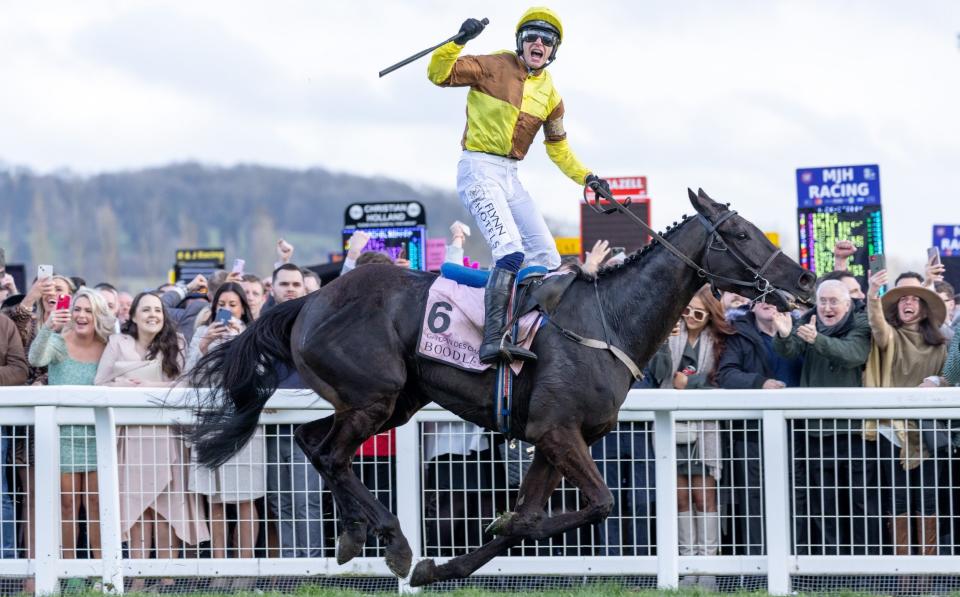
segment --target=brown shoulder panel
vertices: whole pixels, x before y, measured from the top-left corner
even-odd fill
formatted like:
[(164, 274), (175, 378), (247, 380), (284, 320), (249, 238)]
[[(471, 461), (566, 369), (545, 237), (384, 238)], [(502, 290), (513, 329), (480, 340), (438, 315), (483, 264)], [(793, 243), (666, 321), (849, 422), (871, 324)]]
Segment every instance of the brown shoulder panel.
[(519, 109), (522, 102), (523, 88), (527, 73), (526, 69), (521, 66), (515, 54), (511, 53), (502, 53), (482, 56), (483, 76), (472, 87), (478, 91), (508, 103)]
[(518, 160), (523, 159), (537, 134), (541, 126), (542, 122), (539, 118), (530, 114), (524, 112), (520, 112), (517, 123), (514, 129), (511, 150), (509, 156)]

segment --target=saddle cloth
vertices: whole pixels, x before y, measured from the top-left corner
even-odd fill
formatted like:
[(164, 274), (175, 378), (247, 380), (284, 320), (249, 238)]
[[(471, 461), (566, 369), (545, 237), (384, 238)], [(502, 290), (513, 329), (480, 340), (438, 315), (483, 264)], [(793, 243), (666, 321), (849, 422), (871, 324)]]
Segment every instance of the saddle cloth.
[[(482, 372), (494, 366), (479, 362), (479, 349), (482, 343), (484, 312), (484, 289), (466, 286), (439, 276), (429, 290), (418, 346), (418, 353), (422, 356), (469, 372)], [(539, 311), (532, 311), (519, 318), (519, 333), (515, 343), (529, 350), (542, 317)], [(523, 363), (515, 360), (511, 365), (514, 375), (519, 374)]]

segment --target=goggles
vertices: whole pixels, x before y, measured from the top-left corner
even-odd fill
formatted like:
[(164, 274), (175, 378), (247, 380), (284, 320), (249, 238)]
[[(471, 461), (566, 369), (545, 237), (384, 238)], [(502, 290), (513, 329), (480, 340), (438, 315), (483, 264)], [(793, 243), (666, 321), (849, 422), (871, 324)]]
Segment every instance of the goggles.
[(685, 317), (689, 317), (693, 319), (698, 322), (704, 321), (709, 315), (707, 311), (687, 306), (683, 309), (682, 316)]
[(546, 29), (532, 28), (527, 28), (520, 31), (520, 40), (524, 43), (534, 43), (539, 38), (545, 47), (553, 47), (557, 45), (559, 41), (559, 36), (555, 33)]

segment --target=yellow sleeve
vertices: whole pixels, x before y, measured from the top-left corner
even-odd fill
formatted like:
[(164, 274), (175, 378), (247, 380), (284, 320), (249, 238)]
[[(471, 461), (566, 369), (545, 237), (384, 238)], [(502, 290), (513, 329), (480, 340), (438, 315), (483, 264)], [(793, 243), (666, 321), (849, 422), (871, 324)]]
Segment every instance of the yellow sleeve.
[(546, 150), (549, 157), (564, 174), (580, 185), (584, 185), (586, 176), (591, 173), (579, 160), (570, 148), (568, 141), (565, 138), (559, 141), (545, 141)]
[(563, 125), (563, 118), (565, 111), (564, 103), (554, 89), (550, 100), (556, 103), (544, 123), (545, 143), (547, 154), (562, 172), (578, 184), (584, 185), (586, 176), (590, 173), (571, 150), (567, 141), (567, 135)]
[(433, 52), (428, 68), (428, 77), (435, 85), (447, 87), (466, 86), (472, 85), (481, 79), (483, 72), (482, 65), (476, 56), (459, 57), (464, 46), (459, 45), (454, 42), (449, 42)]

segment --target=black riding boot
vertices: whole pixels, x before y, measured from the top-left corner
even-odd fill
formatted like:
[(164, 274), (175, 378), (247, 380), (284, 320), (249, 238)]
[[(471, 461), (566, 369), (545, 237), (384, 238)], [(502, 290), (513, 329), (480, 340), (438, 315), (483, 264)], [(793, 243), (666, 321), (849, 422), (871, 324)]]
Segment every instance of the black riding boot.
[(535, 361), (538, 357), (532, 352), (507, 342), (505, 338), (507, 323), (509, 318), (508, 305), (513, 293), (516, 273), (495, 266), (491, 271), (485, 290), (484, 302), (485, 306), (484, 334), (483, 343), (480, 349), (479, 358), (482, 363), (492, 364), (502, 360), (518, 360)]

